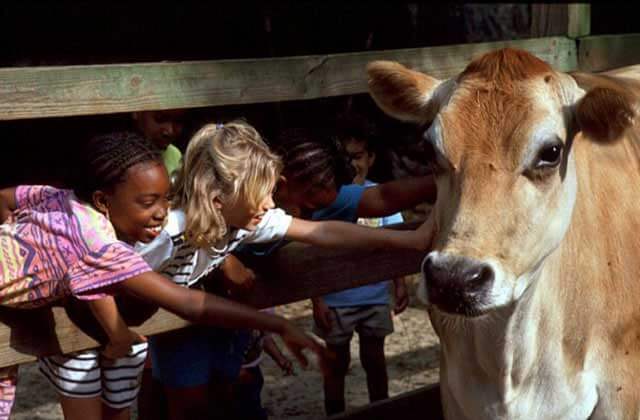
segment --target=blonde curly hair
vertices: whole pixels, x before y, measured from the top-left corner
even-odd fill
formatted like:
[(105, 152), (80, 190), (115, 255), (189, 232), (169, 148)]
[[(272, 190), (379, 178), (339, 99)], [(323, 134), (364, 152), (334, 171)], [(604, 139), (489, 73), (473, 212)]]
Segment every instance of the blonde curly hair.
[(221, 212), (214, 204), (216, 197), (223, 205), (232, 205), (241, 199), (257, 209), (262, 201), (271, 193), (282, 169), (282, 162), (278, 155), (272, 152), (255, 129), (241, 119), (224, 124), (208, 124), (201, 128), (192, 138), (183, 157), (183, 165), (178, 171), (172, 194), (172, 206), (184, 210), (186, 219), (185, 239), (192, 245), (203, 248), (212, 247), (227, 234), (227, 225)]

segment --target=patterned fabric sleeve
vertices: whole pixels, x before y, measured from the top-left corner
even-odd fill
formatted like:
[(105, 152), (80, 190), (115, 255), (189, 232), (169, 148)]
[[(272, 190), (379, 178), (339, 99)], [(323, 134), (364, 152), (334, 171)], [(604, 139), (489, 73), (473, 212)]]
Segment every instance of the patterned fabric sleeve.
[(28, 185), (23, 185), (16, 188), (16, 205), (18, 209), (35, 205), (52, 196), (59, 193), (61, 191), (53, 187), (38, 185), (34, 186)]
[(107, 245), (96, 251), (88, 253), (81, 258), (67, 273), (67, 283), (71, 293), (79, 299), (88, 300), (99, 299), (106, 296), (100, 289), (128, 279), (152, 270), (148, 264), (130, 247), (124, 243), (116, 242)]
[(0, 369), (0, 420), (9, 420), (11, 412), (15, 399), (16, 387), (17, 383), (18, 365)]

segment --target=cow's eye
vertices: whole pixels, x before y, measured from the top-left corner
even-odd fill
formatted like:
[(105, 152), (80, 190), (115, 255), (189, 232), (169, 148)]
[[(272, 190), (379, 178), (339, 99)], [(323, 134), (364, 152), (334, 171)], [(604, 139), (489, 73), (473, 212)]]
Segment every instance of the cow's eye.
[(561, 160), (563, 147), (562, 143), (552, 143), (541, 147), (543, 148), (539, 151), (534, 164), (535, 169), (552, 168), (558, 166)]

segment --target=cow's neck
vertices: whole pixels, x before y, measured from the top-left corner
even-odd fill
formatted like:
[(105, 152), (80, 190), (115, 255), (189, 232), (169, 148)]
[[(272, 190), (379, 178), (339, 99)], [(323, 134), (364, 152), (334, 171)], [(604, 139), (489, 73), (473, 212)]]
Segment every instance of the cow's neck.
[[(549, 264), (542, 267), (536, 278), (517, 304), (487, 316), (468, 321), (435, 318), (434, 324), (439, 332), (442, 348), (441, 380), (444, 393), (449, 393), (448, 401), (457, 401), (458, 406), (448, 408), (454, 413), (450, 417), (463, 419), (470, 418), (525, 418), (520, 415), (532, 410), (544, 413), (541, 418), (553, 418), (559, 414), (550, 410), (558, 406), (566, 415), (571, 408), (566, 406), (565, 402), (583, 399), (596, 401), (593, 381), (582, 373), (580, 367), (580, 354), (584, 357), (584, 346), (568, 343), (564, 334), (564, 319), (571, 317), (562, 309), (561, 296), (550, 293), (551, 272), (556, 270), (556, 264)], [(579, 407), (580, 413), (572, 413), (568, 418), (586, 418), (594, 405)], [(462, 400), (470, 388), (474, 390), (473, 400)], [(552, 396), (544, 391), (553, 389)]]
[(558, 308), (556, 296), (549, 296), (547, 282), (550, 277), (547, 273), (549, 269), (543, 265), (517, 304), (506, 307), (482, 317), (471, 319), (443, 317), (433, 313), (436, 328), (440, 336), (446, 365), (457, 368), (462, 364), (479, 379), (496, 385), (494, 392), (499, 393), (503, 399), (509, 399), (509, 394), (525, 380), (528, 373), (538, 364), (541, 353), (549, 349), (549, 341), (560, 341), (560, 332), (555, 327), (558, 318), (562, 318), (562, 310)]

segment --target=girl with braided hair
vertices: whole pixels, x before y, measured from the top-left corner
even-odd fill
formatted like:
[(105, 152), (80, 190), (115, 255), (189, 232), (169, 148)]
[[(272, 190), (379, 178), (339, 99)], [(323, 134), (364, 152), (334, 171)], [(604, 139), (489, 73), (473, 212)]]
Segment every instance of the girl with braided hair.
[[(313, 222), (295, 218), (275, 207), (272, 196), (282, 168), (282, 162), (278, 155), (272, 152), (255, 129), (243, 121), (234, 121), (224, 124), (207, 124), (195, 134), (188, 145), (172, 194), (172, 206), (165, 228), (152, 243), (136, 248), (155, 270), (170, 278), (177, 284), (192, 288), (200, 286), (200, 281), (213, 270), (219, 268), (228, 255), (241, 244), (265, 243), (285, 239), (296, 240), (327, 247), (360, 248), (400, 247), (425, 250), (429, 245), (432, 235), (432, 226), (426, 223), (417, 231), (383, 231), (340, 222)], [(220, 346), (231, 342), (218, 336), (214, 332), (200, 328), (187, 333), (183, 332), (152, 339), (150, 348), (154, 376), (163, 383), (168, 399), (170, 419), (204, 419), (211, 415), (220, 416), (219, 407), (212, 407), (207, 390), (219, 377), (220, 371), (230, 380), (237, 375), (242, 362), (242, 352), (235, 348), (227, 348), (224, 353), (240, 354), (238, 360), (220, 360)], [(246, 322), (243, 328), (266, 329), (249, 327)]]
[[(322, 350), (315, 341), (284, 319), (196, 290), (181, 287), (157, 273), (133, 250), (134, 243), (147, 243), (159, 237), (167, 217), (169, 178), (156, 148), (133, 133), (95, 138), (88, 145), (86, 159), (82, 161), (75, 190), (63, 190), (45, 186), (22, 186), (0, 190), (0, 305), (21, 308), (37, 307), (67, 298), (87, 301), (109, 340), (103, 352), (84, 353), (43, 360), (40, 366), (59, 392), (66, 419), (128, 419), (130, 402), (135, 398), (146, 351), (145, 339), (129, 330), (120, 316), (112, 296), (120, 294), (129, 295), (164, 308), (191, 322), (225, 327), (258, 328), (280, 334), (288, 347), (303, 365), (307, 363), (301, 349), (308, 348), (321, 356)], [(15, 390), (15, 370), (4, 372), (0, 387), (0, 419), (8, 419)]]
[[(403, 222), (399, 211), (427, 201), (435, 201), (436, 191), (433, 177), (426, 177), (394, 181), (378, 185), (365, 179), (376, 157), (368, 145), (369, 136), (362, 119), (353, 118), (342, 120), (337, 129), (339, 144), (335, 138), (324, 142), (302, 129), (289, 130), (282, 134), (281, 154), (284, 162), (283, 178), (279, 186), (276, 198), (277, 203), (311, 220), (340, 220), (372, 226), (382, 226)], [(390, 282), (384, 281), (313, 298), (314, 332), (325, 340), (328, 348), (336, 357), (329, 359), (324, 374), (325, 410), (329, 416), (345, 410), (344, 391), (345, 379), (350, 361), (350, 344), (354, 331), (359, 332), (361, 361), (366, 372), (369, 394), (371, 402), (389, 397), (384, 348), (385, 336), (393, 332), (392, 309), (398, 314), (406, 308), (408, 301), (404, 279), (395, 279), (392, 287), (396, 307), (391, 309), (389, 296)]]

